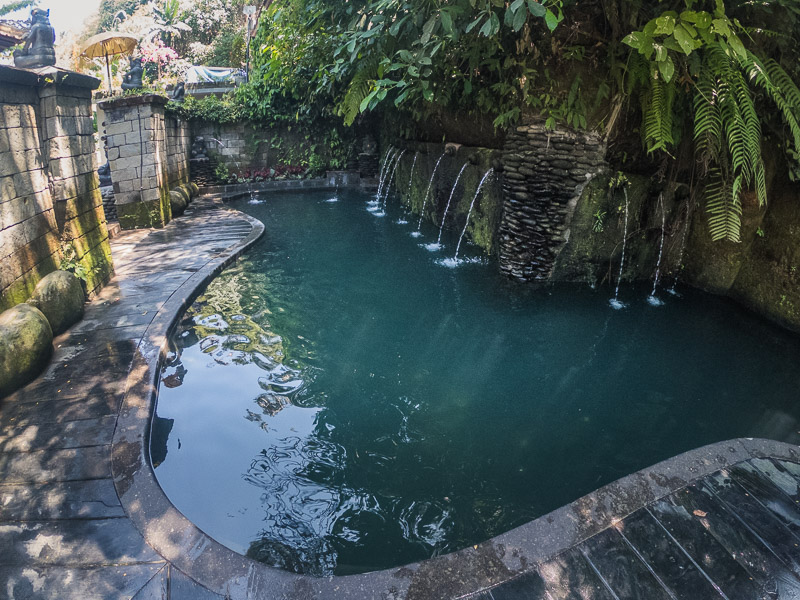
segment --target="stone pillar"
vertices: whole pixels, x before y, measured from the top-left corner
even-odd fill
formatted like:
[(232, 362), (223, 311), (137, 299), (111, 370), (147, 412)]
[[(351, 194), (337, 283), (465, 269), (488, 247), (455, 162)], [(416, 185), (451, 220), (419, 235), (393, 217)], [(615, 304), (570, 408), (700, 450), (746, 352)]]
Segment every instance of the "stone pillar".
[(165, 106), (169, 100), (165, 97), (149, 94), (141, 96), (125, 97), (100, 103), (107, 119), (101, 125), (105, 140), (113, 184), (117, 212), (120, 224), (123, 229), (162, 227), (172, 219), (169, 197), (168, 161), (165, 122)]
[[(113, 269), (107, 230), (100, 200), (97, 176), (95, 172), (93, 128), (91, 113), (91, 92), (101, 82), (91, 77), (51, 67), (32, 71), (0, 66), (0, 310), (28, 300), (37, 282), (57, 268), (71, 268), (81, 273), (89, 293), (96, 291), (108, 280)], [(70, 265), (62, 264), (68, 249)]]
[(569, 239), (571, 219), (583, 189), (592, 178), (606, 167), (604, 160), (606, 150), (605, 143), (596, 134), (565, 129), (549, 130), (541, 122), (518, 126), (507, 135), (503, 153), (504, 177), (503, 191), (504, 207), (500, 231), (499, 267), (504, 274), (519, 281), (545, 280), (550, 277), (557, 257)]

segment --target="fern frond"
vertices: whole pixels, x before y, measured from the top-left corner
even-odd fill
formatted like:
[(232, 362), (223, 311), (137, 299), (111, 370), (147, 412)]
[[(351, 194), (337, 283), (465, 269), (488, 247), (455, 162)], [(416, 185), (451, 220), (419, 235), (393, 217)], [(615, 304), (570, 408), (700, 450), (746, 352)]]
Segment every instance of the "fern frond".
[(644, 138), (648, 154), (660, 150), (666, 152), (674, 144), (673, 131), (673, 107), (675, 94), (674, 85), (665, 84), (660, 78), (652, 77), (649, 93), (645, 95), (643, 108), (644, 120), (643, 126)]
[(360, 106), (362, 102), (369, 94), (378, 75), (378, 60), (363, 61), (353, 77), (341, 102), (337, 108), (337, 114), (343, 117), (346, 125), (350, 127), (360, 112)]
[(721, 169), (716, 168), (711, 171), (705, 191), (706, 207), (709, 217), (709, 231), (713, 241), (726, 240), (737, 243), (741, 241), (740, 235), (741, 221), (741, 203), (739, 194), (741, 189), (741, 177), (737, 177), (732, 183), (728, 181)]

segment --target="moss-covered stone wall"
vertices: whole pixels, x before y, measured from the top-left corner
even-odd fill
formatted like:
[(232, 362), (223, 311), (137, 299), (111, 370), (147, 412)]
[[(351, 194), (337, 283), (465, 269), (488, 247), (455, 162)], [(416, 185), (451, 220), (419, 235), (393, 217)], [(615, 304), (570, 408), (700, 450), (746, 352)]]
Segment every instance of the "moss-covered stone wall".
[(29, 299), (36, 285), (44, 276), (63, 265), (84, 274), (87, 291), (91, 294), (108, 281), (113, 269), (96, 168), (94, 134), (91, 111), (91, 91), (99, 85), (99, 80), (82, 75), (53, 69), (35, 72), (0, 66), (0, 107), (3, 117), (0, 123), (0, 311)]
[[(453, 242), (453, 248), (465, 225), (470, 207), (481, 180), (489, 169), (498, 165), (501, 153), (497, 150), (453, 144), (405, 143), (389, 152), (387, 160), (392, 164), (392, 158), (402, 151), (394, 173), (393, 188), (399, 195), (401, 202), (411, 210), (412, 214), (422, 217), (424, 221), (439, 227), (442, 223), (449, 198), (453, 192), (452, 202), (446, 216), (443, 243)], [(475, 202), (467, 227), (467, 238), (488, 254), (497, 254), (499, 225), (502, 214), (502, 193), (500, 172), (485, 181)], [(465, 164), (464, 170), (453, 193), (454, 183)]]

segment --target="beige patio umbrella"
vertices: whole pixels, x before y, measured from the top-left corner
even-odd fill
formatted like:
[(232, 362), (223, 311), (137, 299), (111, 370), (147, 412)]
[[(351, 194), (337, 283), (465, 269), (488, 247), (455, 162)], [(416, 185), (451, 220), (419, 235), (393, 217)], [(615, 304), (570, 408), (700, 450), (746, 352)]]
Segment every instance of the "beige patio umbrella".
[(138, 42), (136, 38), (116, 32), (107, 32), (93, 36), (86, 41), (81, 52), (81, 57), (87, 60), (104, 57), (106, 62), (108, 81), (109, 93), (112, 93), (111, 84), (111, 78), (109, 57), (124, 54), (131, 54), (137, 46)]

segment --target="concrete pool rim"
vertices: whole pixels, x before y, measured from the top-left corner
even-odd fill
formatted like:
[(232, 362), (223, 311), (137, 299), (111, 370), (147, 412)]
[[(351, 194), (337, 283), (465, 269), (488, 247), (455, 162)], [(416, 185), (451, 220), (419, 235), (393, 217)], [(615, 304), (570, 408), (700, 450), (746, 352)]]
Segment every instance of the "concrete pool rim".
[(260, 221), (232, 209), (219, 207), (252, 226), (249, 233), (231, 247), (219, 251), (208, 263), (191, 275), (166, 302), (147, 329), (137, 349), (126, 382), (125, 391), (112, 442), (112, 468), (115, 488), (125, 511), (151, 547), (178, 569), (211, 591), (230, 598), (345, 599), (431, 599), (456, 598), (492, 587), (516, 576), (605, 529), (640, 508), (718, 470), (755, 457), (771, 457), (800, 462), (800, 448), (784, 443), (753, 439), (739, 439), (713, 444), (681, 454), (607, 485), (559, 509), (471, 548), (409, 565), (365, 574), (319, 578), (295, 574), (259, 563), (226, 548), (199, 529), (173, 506), (158, 484), (149, 457), (150, 428), (157, 400), (159, 372), (166, 352), (168, 337), (184, 311), (214, 277), (260, 239), (266, 228)]

